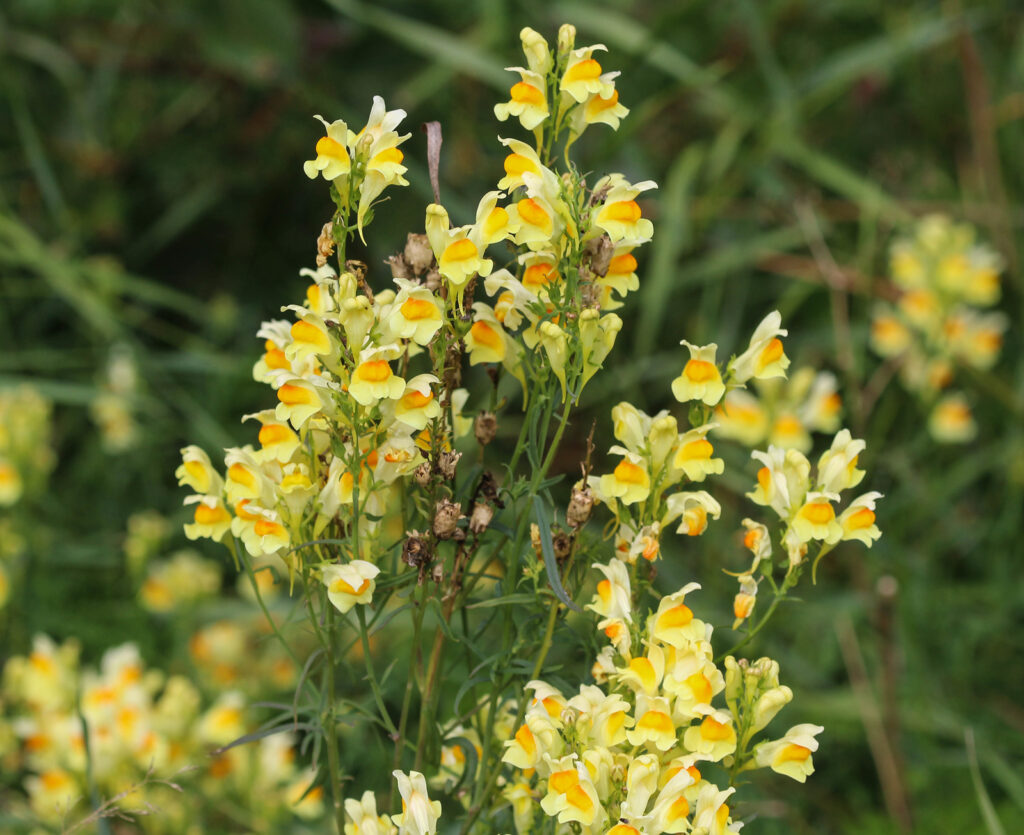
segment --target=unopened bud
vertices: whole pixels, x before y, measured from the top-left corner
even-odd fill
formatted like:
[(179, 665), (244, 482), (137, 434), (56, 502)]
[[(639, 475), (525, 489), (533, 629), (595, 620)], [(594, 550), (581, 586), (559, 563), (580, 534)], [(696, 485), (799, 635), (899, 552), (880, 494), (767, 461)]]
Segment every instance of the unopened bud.
[(445, 540), (454, 538), (458, 531), (458, 521), (463, 517), (461, 505), (446, 498), (437, 503), (432, 527), (435, 535), (440, 539)]
[(446, 451), (441, 451), (438, 456), (437, 466), (442, 478), (448, 481), (452, 481), (455, 477), (457, 465), (462, 455), (462, 452)]
[(405, 261), (417, 276), (421, 275), (429, 269), (435, 257), (426, 234), (419, 234), (409, 233), (403, 253)]
[(574, 725), (579, 717), (579, 713), (574, 708), (566, 706), (561, 712), (559, 718), (563, 725), (570, 726)]
[(494, 514), (494, 509), (488, 504), (481, 502), (475, 502), (470, 518), (469, 525), (470, 531), (478, 535), (484, 532), (489, 526)]
[(573, 529), (578, 529), (586, 523), (590, 516), (593, 508), (594, 500), (592, 492), (589, 487), (577, 487), (573, 489), (571, 497), (566, 513), (567, 522)]
[(756, 596), (741, 592), (735, 595), (733, 607), (735, 617), (737, 621), (733, 627), (735, 629), (739, 622), (748, 618), (753, 611), (756, 601)]
[(559, 53), (566, 54), (574, 48), (576, 33), (576, 28), (571, 24), (566, 23), (561, 25), (558, 32), (557, 44)]
[(495, 436), (497, 428), (497, 422), (495, 414), (489, 411), (481, 411), (477, 416), (474, 422), (474, 434), (479, 444), (486, 445), (490, 443)]

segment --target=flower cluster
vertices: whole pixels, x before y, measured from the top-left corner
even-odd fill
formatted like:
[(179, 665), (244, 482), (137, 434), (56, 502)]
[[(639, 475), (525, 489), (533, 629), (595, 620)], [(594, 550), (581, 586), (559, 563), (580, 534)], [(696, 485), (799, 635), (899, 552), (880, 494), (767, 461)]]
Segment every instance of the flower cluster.
[(719, 787), (741, 772), (766, 766), (801, 782), (812, 772), (820, 725), (797, 725), (776, 741), (753, 739), (793, 697), (789, 688), (778, 684), (778, 664), (765, 658), (753, 664), (726, 657), (724, 671), (714, 663), (711, 645), (712, 627), (697, 618), (684, 600), (700, 586), (694, 582), (660, 600), (657, 610), (638, 620), (630, 604), (632, 593), (624, 563), (616, 562), (598, 567), (607, 573), (590, 608), (625, 627), (599, 655), (593, 671), (599, 685), (584, 685), (568, 699), (559, 689), (541, 680), (528, 683), (532, 694), (523, 723), (506, 745), (503, 761), (518, 770), (503, 793), (513, 809), (517, 832), (535, 832), (537, 808), (561, 824), (576, 823), (582, 832), (627, 835), (688, 832), (722, 833), (739, 831), (728, 801), (737, 789)]
[(797, 449), (806, 454), (813, 448), (812, 433), (834, 433), (839, 429), (842, 407), (835, 376), (827, 371), (818, 372), (806, 366), (785, 379), (777, 378), (753, 381), (756, 394), (749, 390), (735, 389), (728, 391), (714, 413), (715, 426), (713, 433), (720, 437), (734, 440), (749, 448), (758, 448), (768, 445)]
[(166, 614), (185, 606), (189, 606), (214, 595), (220, 590), (221, 580), (220, 570), (215, 562), (203, 558), (193, 550), (185, 549), (176, 552), (164, 560), (157, 560), (149, 564), (146, 576), (140, 589), (139, 596), (143, 607), (153, 613)]
[[(314, 775), (297, 767), (294, 756), (295, 735), (285, 733), (263, 738), (254, 746), (222, 748), (254, 728), (243, 696), (228, 690), (205, 708), (199, 690), (184, 676), (169, 676), (145, 667), (134, 644), (127, 644), (106, 651), (97, 670), (80, 668), (76, 643), (56, 644), (45, 636), (36, 636), (30, 655), (12, 657), (4, 666), (0, 722), (0, 753), (7, 773), (20, 776), (29, 812), (42, 822), (57, 823), (87, 811), (87, 804), (77, 805), (93, 786), (107, 798), (125, 793), (117, 802), (124, 813), (146, 808), (147, 803), (159, 803), (162, 815), (139, 817), (139, 823), (146, 832), (184, 832), (200, 817), (196, 796), (212, 798), (217, 804), (230, 803), (259, 820), (287, 820), (293, 815), (316, 818), (323, 812), (319, 788), (307, 793)], [(186, 781), (191, 789), (187, 797), (146, 783), (148, 775)], [(186, 770), (201, 764), (203, 768), (191, 774)]]
[(1002, 313), (983, 311), (999, 301), (1002, 260), (996, 252), (976, 240), (975, 228), (968, 224), (957, 224), (944, 215), (929, 215), (918, 221), (911, 235), (896, 241), (891, 248), (890, 272), (899, 294), (894, 304), (879, 305), (872, 321), (871, 346), (880, 355), (898, 361), (900, 377), (908, 389), (918, 394), (931, 409), (928, 427), (936, 441), (961, 444), (975, 437), (976, 427), (966, 398), (961, 392), (946, 393), (958, 366), (987, 370), (997, 362), (1008, 320)]
[(660, 538), (663, 531), (678, 521), (677, 533), (696, 537), (706, 530), (709, 519), (719, 519), (722, 506), (705, 490), (676, 490), (672, 488), (702, 482), (710, 475), (723, 473), (724, 460), (714, 457), (714, 447), (707, 435), (719, 425), (708, 421), (712, 410), (729, 393), (740, 393), (749, 380), (773, 380), (784, 377), (789, 363), (779, 336), (785, 336), (779, 312), (773, 311), (758, 325), (746, 350), (727, 364), (724, 374), (716, 362), (717, 345), (696, 346), (684, 341), (692, 356), (672, 384), (672, 392), (679, 402), (695, 402), (697, 409), (690, 412), (691, 424), (695, 415), (701, 419), (689, 431), (680, 432), (677, 419), (665, 410), (652, 417), (624, 401), (612, 410), (614, 436), (622, 444), (611, 447), (610, 452), (623, 457), (610, 474), (589, 477), (587, 484), (595, 499), (607, 505), (616, 516), (616, 552), (620, 558), (632, 564), (640, 555), (652, 562), (660, 555)]

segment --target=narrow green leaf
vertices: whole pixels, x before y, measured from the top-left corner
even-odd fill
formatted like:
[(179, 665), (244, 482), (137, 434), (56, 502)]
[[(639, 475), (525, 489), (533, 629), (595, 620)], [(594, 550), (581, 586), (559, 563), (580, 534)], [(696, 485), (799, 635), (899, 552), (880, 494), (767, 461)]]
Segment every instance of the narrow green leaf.
[(540, 532), (541, 545), (549, 584), (558, 598), (571, 609), (578, 612), (583, 612), (570, 598), (562, 585), (558, 566), (554, 554), (549, 521), (543, 499), (540, 495), (535, 495), (533, 499), (534, 513)]

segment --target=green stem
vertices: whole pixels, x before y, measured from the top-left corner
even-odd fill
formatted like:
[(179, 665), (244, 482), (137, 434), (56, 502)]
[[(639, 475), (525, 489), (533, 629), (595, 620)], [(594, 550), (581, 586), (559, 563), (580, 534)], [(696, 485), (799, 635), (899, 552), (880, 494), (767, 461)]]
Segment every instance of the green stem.
[(385, 703), (381, 688), (374, 671), (370, 649), (368, 634), (362, 605), (356, 605), (356, 612), (359, 626), (366, 672), (381, 717), (386, 728), (393, 736), (398, 734), (398, 730), (391, 719)]
[(331, 801), (333, 806), (335, 824), (338, 835), (344, 835), (344, 817), (343, 800), (341, 794), (341, 779), (338, 749), (335, 708), (336, 702), (333, 646), (334, 640), (334, 610), (331, 604), (326, 605), (326, 619), (327, 639), (324, 647), (326, 663), (324, 673), (327, 695), (327, 705), (322, 717), (325, 726)]

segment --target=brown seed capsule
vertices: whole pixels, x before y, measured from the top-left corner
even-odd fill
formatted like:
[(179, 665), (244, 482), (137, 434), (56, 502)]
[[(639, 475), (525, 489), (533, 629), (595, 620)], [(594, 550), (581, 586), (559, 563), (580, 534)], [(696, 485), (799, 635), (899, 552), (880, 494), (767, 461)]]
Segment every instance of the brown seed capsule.
[(486, 445), (490, 443), (495, 436), (497, 428), (497, 422), (495, 414), (489, 411), (481, 411), (477, 416), (474, 422), (474, 433), (477, 440), (481, 445)]
[(322, 267), (326, 264), (329, 257), (334, 253), (335, 247), (335, 243), (333, 239), (333, 223), (328, 221), (323, 227), (317, 241), (317, 253), (316, 262), (318, 267)]
[(598, 237), (589, 239), (585, 247), (585, 252), (589, 255), (590, 267), (591, 271), (597, 275), (603, 277), (607, 274), (614, 251), (614, 246), (609, 236), (605, 234)]
[(448, 481), (452, 481), (455, 477), (457, 464), (462, 456), (462, 452), (443, 451), (438, 455), (437, 468), (442, 477)]
[(553, 537), (552, 542), (554, 555), (557, 562), (562, 563), (568, 558), (572, 548), (572, 538), (565, 532), (559, 531)]
[(444, 540), (457, 538), (458, 528), (458, 521), (463, 517), (461, 505), (445, 498), (436, 504), (434, 520), (432, 526), (434, 534), (440, 539)]
[(573, 489), (570, 501), (566, 513), (567, 522), (573, 529), (579, 529), (590, 517), (593, 507), (594, 501), (592, 492), (589, 487), (577, 488)]
[(473, 507), (469, 523), (469, 528), (471, 532), (478, 535), (484, 532), (489, 526), (494, 514), (494, 508), (483, 502), (476, 502)]
[(420, 569), (431, 562), (433, 557), (427, 540), (421, 532), (414, 530), (406, 532), (406, 539), (403, 544), (402, 555), (403, 562), (412, 567)]
[(404, 259), (417, 276), (421, 275), (429, 269), (434, 259), (434, 255), (426, 234), (409, 233), (404, 250)]
[(418, 486), (426, 488), (429, 485), (431, 478), (431, 468), (429, 463), (424, 462), (417, 467), (414, 472), (414, 479)]
[(391, 271), (393, 278), (412, 279), (412, 273), (408, 264), (401, 254), (395, 254), (386, 259), (385, 263), (387, 263)]
[(431, 578), (435, 584), (441, 585), (440, 584), (444, 578), (443, 567), (439, 562), (433, 566), (431, 573)]
[(424, 279), (424, 286), (432, 292), (437, 292), (441, 286), (441, 275), (435, 267), (427, 273)]

